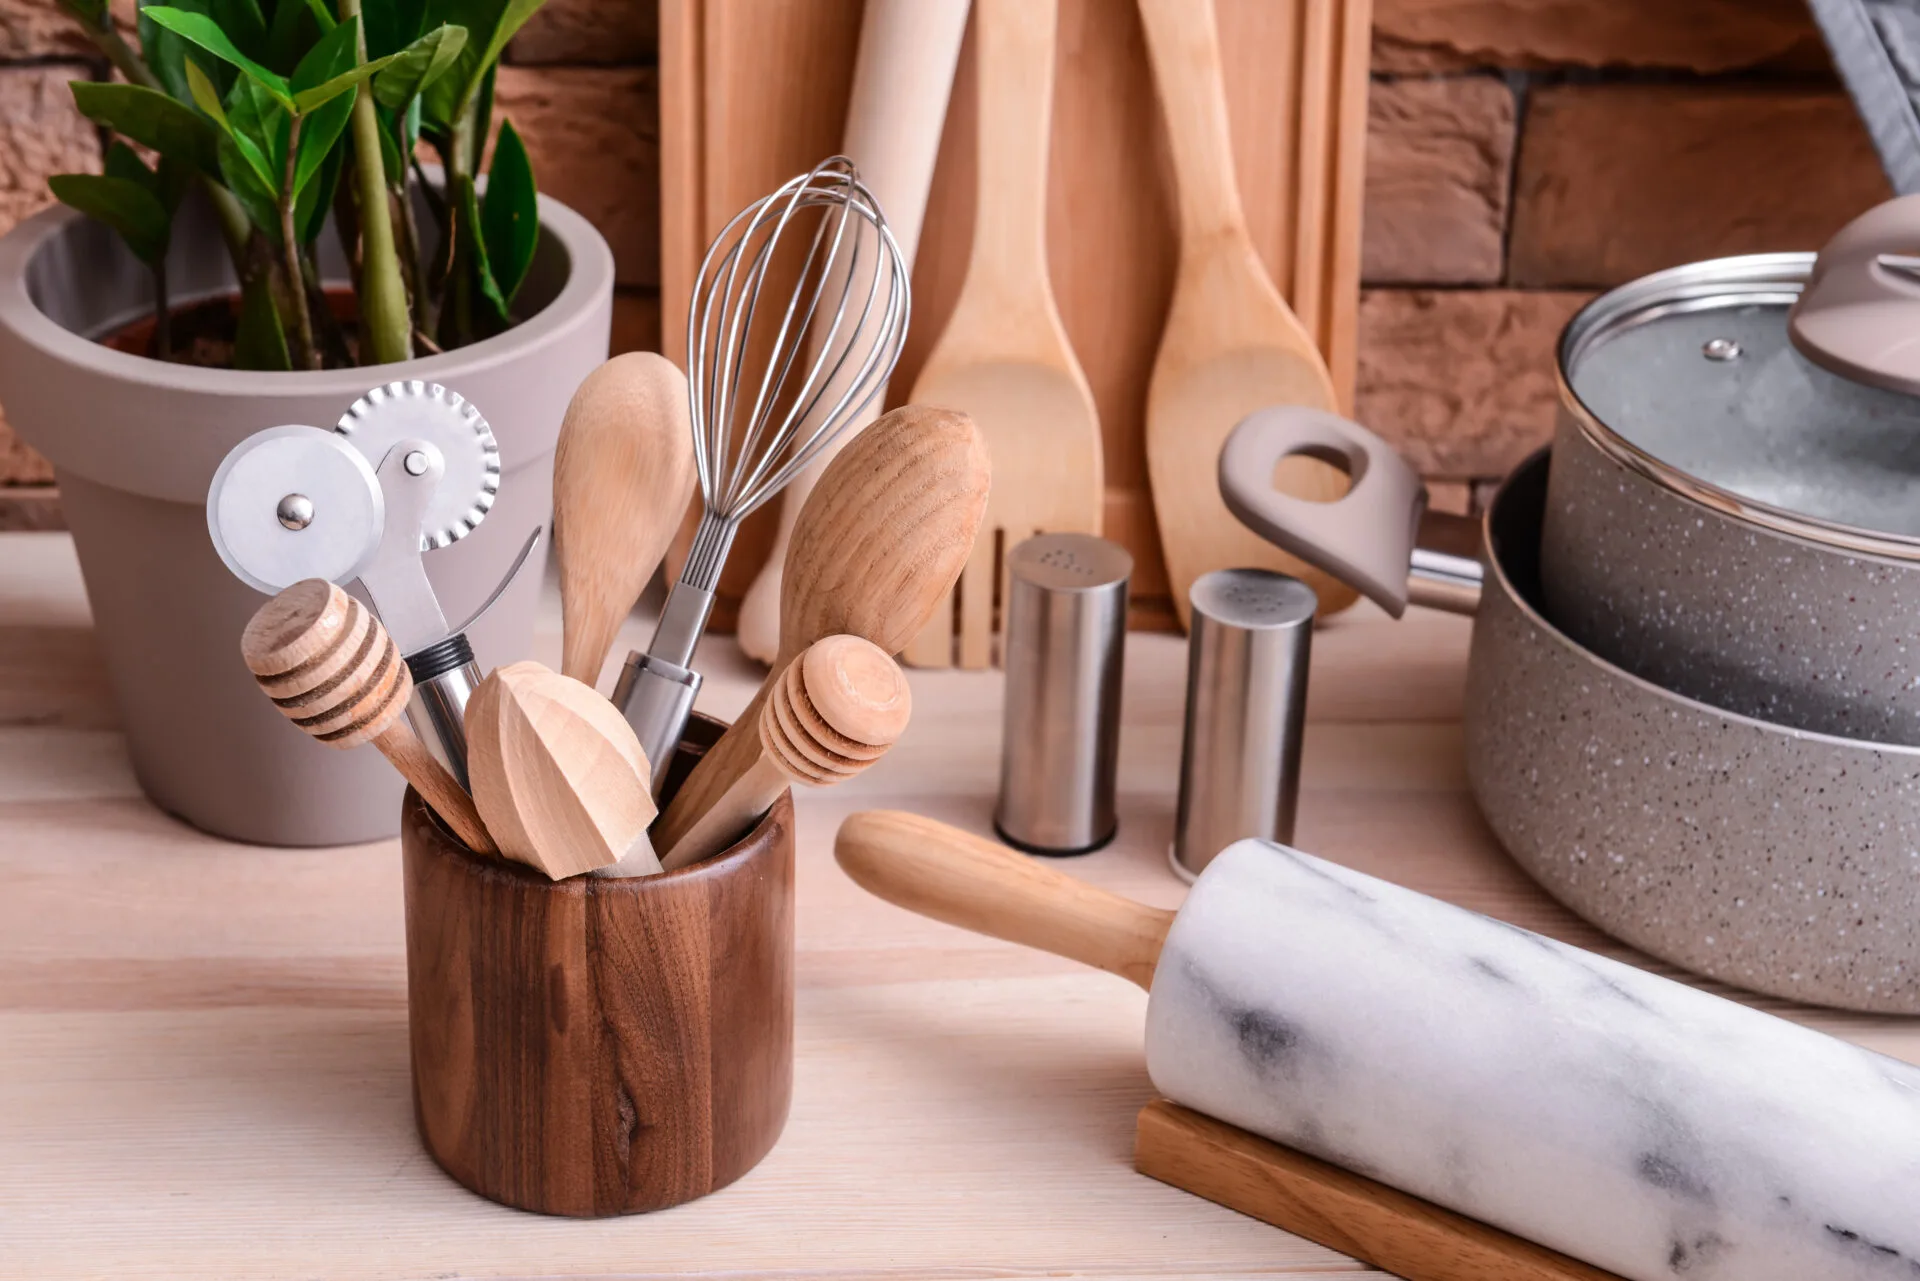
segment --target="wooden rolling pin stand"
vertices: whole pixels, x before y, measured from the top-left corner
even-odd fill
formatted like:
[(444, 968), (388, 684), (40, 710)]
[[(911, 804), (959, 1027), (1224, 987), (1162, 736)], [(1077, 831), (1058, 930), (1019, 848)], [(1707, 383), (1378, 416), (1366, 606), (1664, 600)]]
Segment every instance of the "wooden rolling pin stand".
[[(402, 827), (412, 1065), (417, 1129), (430, 1156), (458, 1182), (487, 1198), (524, 1210), (583, 1217), (645, 1212), (694, 1200), (741, 1177), (771, 1150), (788, 1117), (793, 1071), (793, 812), (786, 794), (744, 840), (712, 859), (672, 873), (627, 879), (574, 877), (556, 883), (532, 868), (467, 852), (409, 791)], [(673, 766), (669, 795), (724, 726), (696, 715)]]

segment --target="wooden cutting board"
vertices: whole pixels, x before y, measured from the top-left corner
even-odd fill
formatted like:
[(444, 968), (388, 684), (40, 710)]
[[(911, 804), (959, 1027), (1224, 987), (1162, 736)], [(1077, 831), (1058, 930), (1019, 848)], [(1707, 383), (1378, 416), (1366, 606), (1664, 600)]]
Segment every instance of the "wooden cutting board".
[[(1146, 390), (1172, 291), (1178, 252), (1177, 215), (1166, 141), (1135, 0), (1060, 0), (1048, 198), (1048, 261), (1062, 323), (1094, 395), (1102, 432), (1105, 481), (1103, 531), (1134, 554), (1134, 624), (1172, 626), (1175, 622), (1148, 485), (1144, 438)], [(661, 109), (664, 348), (683, 360), (687, 291), (708, 238), (743, 204), (837, 148), (842, 132), (861, 20), (862, 0), (661, 0)], [(1269, 276), (1322, 348), (1342, 411), (1352, 411), (1370, 0), (1330, 0), (1318, 40), (1334, 36), (1340, 57), (1320, 79), (1325, 142), (1302, 142), (1303, 13), (1324, 7), (1259, 0), (1215, 0), (1235, 169), (1250, 236)], [(973, 51), (962, 53), (914, 273), (914, 323), (890, 391), (902, 403), (943, 329), (960, 290), (973, 238), (977, 102)], [(737, 542), (721, 585), (720, 620), (756, 571), (772, 533), (755, 518)]]
[(1139, 1113), (1134, 1164), (1141, 1173), (1286, 1230), (1411, 1281), (1620, 1281), (1619, 1277), (1167, 1101), (1155, 1100)]

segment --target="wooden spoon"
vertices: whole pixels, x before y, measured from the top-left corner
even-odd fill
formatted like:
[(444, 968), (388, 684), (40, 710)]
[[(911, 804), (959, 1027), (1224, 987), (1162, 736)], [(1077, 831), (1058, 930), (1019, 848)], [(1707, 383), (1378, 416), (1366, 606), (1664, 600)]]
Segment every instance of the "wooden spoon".
[(758, 721), (770, 692), (792, 661), (817, 640), (840, 633), (863, 637), (891, 655), (916, 637), (946, 598), (966, 562), (986, 507), (990, 466), (983, 437), (967, 415), (910, 404), (890, 412), (854, 438), (827, 469), (799, 515), (782, 580), (780, 648), (766, 682), (745, 711), (695, 767), (656, 827), (656, 845), (669, 848), (758, 758)]
[(596, 683), (619, 627), (658, 566), (692, 498), (696, 480), (686, 376), (671, 362), (657, 353), (635, 352), (614, 357), (589, 375), (576, 391), (563, 420), (554, 462), (554, 523), (562, 603), (564, 674), (591, 686)]
[[(1237, 522), (1218, 494), (1217, 461), (1226, 437), (1248, 413), (1273, 404), (1302, 404), (1337, 412), (1334, 388), (1323, 358), (1266, 273), (1248, 233), (1234, 173), (1212, 0), (1138, 0), (1171, 145), (1179, 197), (1181, 251), (1174, 295), (1149, 387), (1145, 433), (1149, 475), (1172, 594), (1183, 627), (1189, 621), (1191, 584), (1202, 574), (1223, 567), (1264, 567), (1301, 578), (1316, 588), (1324, 613), (1344, 608), (1358, 598), (1354, 590), (1276, 549)], [(1331, 501), (1347, 490), (1347, 476), (1329, 463), (1298, 455), (1285, 461), (1273, 482), (1294, 496)]]
[(1102, 446), (1097, 412), (1089, 384), (1073, 355), (1050, 287), (1046, 250), (1048, 149), (1055, 55), (1057, 0), (974, 0), (979, 116), (977, 197), (971, 260), (955, 309), (913, 387), (912, 401), (967, 412), (982, 429), (999, 472), (971, 558), (960, 579), (957, 629), (951, 612), (943, 609), (904, 655), (915, 666), (944, 667), (955, 663), (968, 669), (992, 664), (996, 600), (1005, 601), (1005, 554), (1038, 531), (1100, 533), (1104, 498)]
[(242, 656), (263, 690), (293, 723), (329, 747), (346, 749), (371, 741), (470, 849), (489, 854), (498, 852), (468, 794), (417, 738), (403, 715), (414, 688), (410, 673), (389, 634), (368, 609), (333, 583), (310, 578), (289, 586), (259, 608), (242, 634)]
[(830, 786), (858, 774), (875, 762), (904, 732), (911, 712), (911, 695), (903, 672), (888, 654), (857, 636), (837, 635), (819, 640), (788, 666), (763, 707), (758, 723), (760, 751), (754, 761), (695, 823), (667, 849), (662, 865), (668, 871), (706, 859), (728, 847), (756, 822), (790, 785)]
[(632, 853), (646, 861), (645, 871), (660, 870), (644, 841), (657, 810), (651, 794), (649, 764), (634, 733), (612, 703), (585, 684), (529, 660), (496, 669), (471, 696), (466, 713), (470, 773), (479, 810), (507, 856), (538, 868), (556, 880), (612, 865)]

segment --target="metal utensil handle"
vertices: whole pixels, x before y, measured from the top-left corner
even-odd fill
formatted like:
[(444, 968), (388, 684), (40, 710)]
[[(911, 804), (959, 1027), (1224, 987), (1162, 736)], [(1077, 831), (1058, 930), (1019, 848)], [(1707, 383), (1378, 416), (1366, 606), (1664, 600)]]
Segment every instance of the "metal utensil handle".
[[(1357, 424), (1331, 413), (1301, 406), (1277, 406), (1255, 411), (1233, 429), (1219, 457), (1219, 486), (1225, 504), (1241, 522), (1267, 540), (1360, 590), (1397, 618), (1409, 603), (1408, 576), (1426, 496), (1421, 478), (1386, 442)], [(1281, 460), (1301, 453), (1343, 469), (1352, 480), (1348, 493), (1328, 503), (1302, 499), (1277, 491), (1272, 479)]]

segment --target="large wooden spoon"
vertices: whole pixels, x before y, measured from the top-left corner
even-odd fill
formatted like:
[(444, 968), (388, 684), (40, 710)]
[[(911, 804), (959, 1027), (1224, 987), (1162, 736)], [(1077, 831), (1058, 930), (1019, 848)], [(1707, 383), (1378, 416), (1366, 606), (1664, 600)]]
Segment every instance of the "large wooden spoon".
[(984, 668), (992, 664), (996, 601), (1005, 601), (1005, 555), (1036, 532), (1100, 533), (1104, 495), (1102, 444), (1093, 392), (1071, 350), (1049, 281), (1046, 248), (1048, 148), (1051, 125), (1057, 0), (974, 0), (979, 117), (977, 203), (970, 263), (955, 309), (914, 385), (912, 401), (968, 412), (980, 427), (1000, 468), (985, 518), (958, 590), (958, 623), (944, 610), (905, 653), (915, 666)]
[(498, 852), (467, 793), (417, 737), (403, 716), (413, 690), (411, 675), (393, 640), (372, 612), (337, 586), (322, 579), (307, 579), (289, 586), (259, 608), (242, 634), (242, 657), (265, 693), (296, 726), (331, 748), (348, 749), (369, 741), (379, 749), (463, 843), (479, 853)]
[(573, 396), (562, 424), (554, 462), (554, 525), (562, 604), (564, 674), (590, 686), (596, 683), (619, 627), (658, 566), (690, 502), (696, 481), (686, 377), (673, 363), (656, 353), (636, 352), (613, 357), (587, 377)]
[[(1155, 512), (1174, 601), (1184, 627), (1189, 619), (1191, 583), (1205, 572), (1226, 567), (1264, 567), (1307, 580), (1319, 595), (1323, 612), (1344, 608), (1358, 597), (1352, 589), (1276, 549), (1240, 524), (1227, 509), (1218, 491), (1217, 466), (1220, 450), (1234, 426), (1256, 409), (1285, 403), (1338, 411), (1333, 385), (1321, 353), (1267, 276), (1248, 231), (1234, 173), (1212, 0), (1138, 0), (1169, 135), (1178, 192), (1181, 249), (1175, 292), (1147, 393), (1146, 450)], [(1348, 477), (1328, 463), (1302, 456), (1285, 460), (1272, 482), (1294, 496), (1330, 500), (1346, 492)]]
[(798, 517), (782, 579), (780, 647), (767, 679), (750, 705), (697, 765), (655, 827), (656, 847), (669, 847), (754, 763), (759, 751), (758, 721), (770, 690), (797, 656), (820, 638), (842, 633), (863, 637), (890, 655), (898, 652), (919, 633), (947, 597), (968, 558), (987, 503), (990, 470), (985, 442), (968, 415), (910, 404), (890, 412), (856, 437), (828, 467)]

